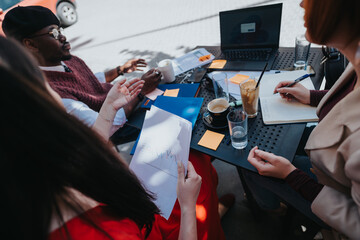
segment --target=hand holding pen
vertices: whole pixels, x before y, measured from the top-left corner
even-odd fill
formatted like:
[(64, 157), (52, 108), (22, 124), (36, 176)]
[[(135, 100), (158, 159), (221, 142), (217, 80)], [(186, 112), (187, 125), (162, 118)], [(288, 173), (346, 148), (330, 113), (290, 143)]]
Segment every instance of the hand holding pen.
[(310, 76), (304, 77), (307, 75), (305, 75), (293, 81), (285, 81), (281, 82), (276, 86), (274, 90), (274, 94), (279, 93), (281, 97), (289, 101), (296, 100), (304, 104), (310, 104), (310, 90), (306, 88), (302, 85), (300, 84), (296, 84)]

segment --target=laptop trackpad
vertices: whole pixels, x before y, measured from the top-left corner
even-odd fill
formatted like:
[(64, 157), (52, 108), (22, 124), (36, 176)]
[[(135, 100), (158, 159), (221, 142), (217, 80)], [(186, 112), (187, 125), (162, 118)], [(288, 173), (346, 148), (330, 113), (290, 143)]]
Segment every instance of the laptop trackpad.
[(228, 61), (224, 67), (224, 69), (229, 70), (233, 70), (238, 71), (242, 70), (251, 71), (260, 71), (263, 69), (266, 62), (252, 61)]

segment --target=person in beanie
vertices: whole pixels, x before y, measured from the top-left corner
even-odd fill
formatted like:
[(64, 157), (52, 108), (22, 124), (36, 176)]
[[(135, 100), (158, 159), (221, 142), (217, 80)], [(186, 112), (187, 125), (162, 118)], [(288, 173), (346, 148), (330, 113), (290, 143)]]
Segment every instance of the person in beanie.
[[(112, 86), (110, 83), (120, 75), (138, 70), (142, 67), (146, 66), (145, 60), (141, 59), (133, 59), (120, 66), (103, 73), (94, 74), (89, 68), (84, 61), (70, 53), (71, 46), (64, 35), (58, 19), (49, 9), (39, 6), (33, 6), (23, 7), (19, 6), (12, 9), (5, 15), (2, 26), (6, 36), (14, 38), (23, 44), (36, 58), (40, 67), (44, 72), (52, 88), (61, 96), (68, 113), (77, 117), (89, 126), (94, 124), (100, 109), (108, 93)], [(138, 97), (122, 108), (116, 113), (110, 135), (115, 135), (111, 138), (117, 142), (125, 142), (137, 138), (138, 131), (128, 126), (118, 131), (118, 129), (124, 125), (128, 117), (144, 95), (154, 90), (160, 81), (161, 75), (155, 69), (151, 69), (141, 77), (145, 83)], [(131, 139), (124, 140), (130, 136)]]
[[(55, 19), (50, 16), (55, 16), (50, 10), (40, 7), (18, 7), (9, 11), (5, 17), (3, 27), (5, 34), (18, 40), (35, 56), (40, 66), (46, 75), (51, 87), (59, 93), (65, 106), (70, 114), (68, 103), (82, 104), (79, 112), (86, 108), (90, 111), (96, 112), (103, 102), (103, 98), (109, 90), (109, 83), (100, 83), (96, 77), (81, 59), (70, 54), (70, 46)], [(215, 169), (211, 163), (211, 157), (191, 149), (189, 156), (189, 160), (192, 164), (196, 173), (201, 176), (202, 182), (196, 202), (196, 225), (197, 239), (208, 240), (221, 240), (225, 238), (220, 219), (234, 203), (234, 197), (231, 193), (224, 195), (219, 201), (216, 191), (218, 180), (218, 176)], [(156, 215), (153, 227), (147, 239), (168, 239), (173, 240), (181, 238), (179, 223), (184, 220), (180, 206), (181, 200), (176, 202), (170, 217), (166, 219), (160, 215)], [(65, 224), (69, 227), (74, 226), (74, 232), (69, 232), (74, 239), (98, 239), (98, 229), (85, 221), (86, 228), (80, 228), (77, 224), (71, 225), (75, 222), (70, 220)], [(106, 80), (111, 81), (121, 73), (135, 71), (144, 61), (134, 60), (103, 75)], [(146, 94), (156, 87), (161, 76), (153, 69), (143, 75), (144, 85), (139, 96)], [(61, 239), (64, 229), (60, 226), (49, 239)], [(124, 107), (124, 113), (131, 112), (132, 108), (138, 103), (139, 99), (137, 98)], [(43, 19), (47, 24), (40, 23), (33, 18)], [(97, 234), (88, 238), (85, 234)], [(108, 219), (97, 219), (101, 221)], [(33, 28), (29, 32), (28, 28)]]

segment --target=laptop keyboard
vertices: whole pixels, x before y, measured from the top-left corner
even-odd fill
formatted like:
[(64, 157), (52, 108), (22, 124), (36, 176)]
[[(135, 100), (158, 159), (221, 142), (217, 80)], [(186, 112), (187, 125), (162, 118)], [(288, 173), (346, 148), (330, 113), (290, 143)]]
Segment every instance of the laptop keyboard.
[(250, 49), (242, 50), (228, 50), (224, 53), (227, 60), (239, 60), (258, 61), (268, 61), (270, 57), (271, 49), (262, 49), (258, 50)]

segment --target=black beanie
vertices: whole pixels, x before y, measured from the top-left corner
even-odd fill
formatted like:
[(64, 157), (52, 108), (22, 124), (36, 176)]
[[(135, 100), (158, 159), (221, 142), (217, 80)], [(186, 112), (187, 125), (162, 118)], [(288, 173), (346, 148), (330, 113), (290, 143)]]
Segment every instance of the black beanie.
[(58, 18), (54, 15), (52, 11), (47, 8), (40, 6), (31, 6), (23, 7), (19, 6), (10, 10), (5, 16), (2, 25), (3, 30), (7, 37), (12, 37), (20, 41), (24, 38), (40, 30), (45, 27), (52, 25), (60, 25)]

